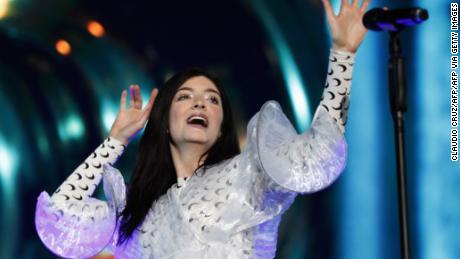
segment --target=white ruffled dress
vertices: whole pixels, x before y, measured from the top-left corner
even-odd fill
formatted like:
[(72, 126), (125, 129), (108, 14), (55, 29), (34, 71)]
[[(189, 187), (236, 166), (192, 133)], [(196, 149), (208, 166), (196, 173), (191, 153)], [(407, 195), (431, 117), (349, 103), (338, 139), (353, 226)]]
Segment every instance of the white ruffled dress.
[[(247, 142), (241, 153), (206, 170), (201, 170), (186, 180), (180, 178), (152, 207), (144, 220), (127, 243), (117, 247), (119, 216), (124, 207), (126, 200), (126, 189), (122, 174), (112, 166), (122, 153), (125, 147), (115, 139), (108, 138), (75, 171), (51, 197), (43, 191), (38, 199), (35, 221), (38, 234), (45, 245), (57, 255), (68, 258), (86, 258), (95, 255), (105, 248), (109, 248), (116, 258), (162, 258), (215, 259), (274, 258), (276, 253), (277, 231), (281, 216), (289, 207), (299, 193), (311, 193), (324, 189), (333, 183), (345, 168), (347, 147), (343, 134), (350, 91), (353, 54), (331, 51), (329, 67), (330, 71), (326, 84), (325, 95), (315, 114), (311, 128), (303, 134), (298, 135), (276, 101), (266, 102), (261, 109), (250, 121), (247, 128)], [(90, 197), (102, 177), (107, 202)], [(343, 97), (339, 100), (328, 98), (327, 91)], [(347, 66), (343, 71), (340, 65)]]

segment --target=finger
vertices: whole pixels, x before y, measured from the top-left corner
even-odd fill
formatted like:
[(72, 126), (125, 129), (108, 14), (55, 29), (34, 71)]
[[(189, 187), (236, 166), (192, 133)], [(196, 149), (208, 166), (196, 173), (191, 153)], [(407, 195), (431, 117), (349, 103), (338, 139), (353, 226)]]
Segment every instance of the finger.
[(324, 6), (326, 14), (328, 20), (331, 20), (334, 16), (335, 18), (334, 12), (330, 3), (330, 0), (322, 0), (322, 2)]
[(342, 0), (341, 3), (340, 12), (338, 13), (341, 13), (344, 8), (349, 5), (349, 0)]
[(120, 104), (120, 110), (124, 111), (125, 109), (126, 111), (126, 105), (127, 91), (125, 90), (123, 90), (121, 95)]
[(143, 116), (142, 116), (144, 120), (147, 120), (153, 107), (154, 103), (159, 91), (158, 90), (157, 88), (154, 88), (151, 93), (151, 95), (149, 101), (144, 109), (143, 114)]
[(353, 0), (352, 2), (352, 6), (357, 7), (358, 7), (359, 0)]
[(158, 95), (159, 91), (157, 88), (154, 88), (152, 91), (150, 100), (149, 101), (151, 104), (152, 107)]
[(138, 92), (139, 90), (137, 85), (132, 85), (131, 88), (131, 93), (132, 101), (133, 101), (131, 106), (129, 106), (135, 109), (137, 109), (139, 100), (138, 99)]
[(371, 1), (369, 0), (363, 0), (362, 4), (360, 8), (361, 13), (362, 12), (365, 12), (367, 9)]
[(130, 85), (129, 89), (130, 93), (129, 108), (133, 108), (134, 106), (134, 95), (135, 97), (134, 90), (134, 85)]
[(158, 90), (155, 88), (154, 88), (151, 93), (149, 100), (147, 104), (144, 108), (144, 111), (152, 107), (157, 94), (158, 94)]
[(134, 98), (135, 108), (138, 109), (142, 109), (142, 97), (140, 91), (140, 87), (137, 85), (135, 85), (134, 88), (135, 100)]
[(152, 90), (150, 98), (148, 103), (144, 109), (143, 113), (141, 118), (144, 122), (148, 120), (149, 116), (154, 105), (155, 100), (158, 94), (158, 88), (157, 90), (156, 88)]

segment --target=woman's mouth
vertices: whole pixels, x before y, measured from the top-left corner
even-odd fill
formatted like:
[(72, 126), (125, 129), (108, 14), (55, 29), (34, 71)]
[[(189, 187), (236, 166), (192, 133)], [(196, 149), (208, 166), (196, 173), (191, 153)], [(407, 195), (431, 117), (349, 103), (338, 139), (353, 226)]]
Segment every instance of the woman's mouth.
[(203, 128), (207, 128), (208, 126), (208, 121), (207, 117), (203, 114), (193, 114), (195, 115), (191, 115), (187, 120), (187, 124), (188, 124), (195, 127)]

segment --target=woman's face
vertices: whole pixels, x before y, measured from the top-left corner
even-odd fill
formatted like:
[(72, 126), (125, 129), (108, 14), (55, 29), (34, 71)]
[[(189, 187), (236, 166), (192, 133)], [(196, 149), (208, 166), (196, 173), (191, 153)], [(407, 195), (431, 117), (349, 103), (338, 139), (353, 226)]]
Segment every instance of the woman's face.
[(178, 89), (172, 101), (169, 116), (169, 130), (173, 143), (177, 146), (193, 143), (202, 145), (208, 150), (216, 141), (220, 134), (220, 129), (223, 118), (223, 111), (220, 93), (217, 88), (211, 80), (204, 76), (197, 76), (189, 79), (182, 84)]

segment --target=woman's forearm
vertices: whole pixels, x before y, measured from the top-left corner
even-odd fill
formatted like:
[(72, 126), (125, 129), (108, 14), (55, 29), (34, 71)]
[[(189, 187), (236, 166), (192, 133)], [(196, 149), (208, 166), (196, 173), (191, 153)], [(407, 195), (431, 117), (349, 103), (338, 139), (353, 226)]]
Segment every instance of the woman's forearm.
[(52, 196), (53, 199), (72, 200), (83, 200), (91, 196), (102, 178), (103, 168), (104, 164), (114, 164), (122, 154), (126, 147), (126, 146), (116, 139), (109, 137), (80, 165), (74, 171), (61, 185), (54, 193)]
[(324, 107), (335, 120), (340, 130), (344, 133), (347, 121), (352, 78), (352, 74), (354, 62), (355, 54), (350, 52), (339, 50), (331, 49), (329, 59), (328, 72), (324, 91), (321, 99), (320, 106)]

